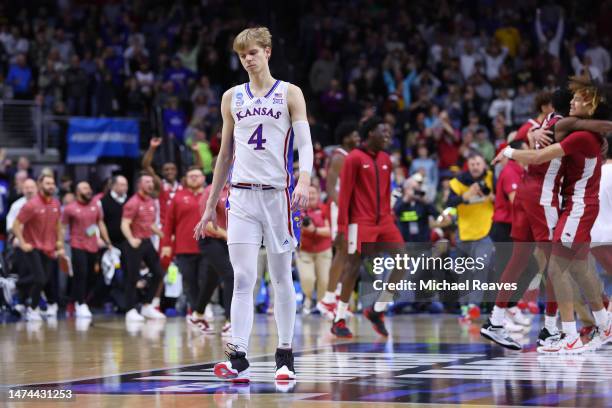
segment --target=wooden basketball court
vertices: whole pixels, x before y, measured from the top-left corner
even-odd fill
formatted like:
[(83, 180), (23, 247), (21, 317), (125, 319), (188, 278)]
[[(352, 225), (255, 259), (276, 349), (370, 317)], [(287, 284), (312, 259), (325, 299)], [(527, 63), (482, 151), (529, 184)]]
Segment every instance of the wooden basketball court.
[[(595, 407), (612, 406), (612, 347), (593, 354), (578, 356), (539, 356), (532, 347), (520, 353), (503, 350), (481, 340), (478, 324), (462, 325), (454, 315), (401, 315), (386, 319), (392, 336), (389, 340), (379, 338), (361, 316), (354, 317), (349, 324), (356, 335), (353, 339), (338, 341), (329, 333), (330, 323), (320, 316), (297, 317), (295, 344), (297, 383), (277, 383), (273, 380), (274, 356), (277, 340), (273, 316), (256, 315), (250, 350), (252, 381), (250, 385), (234, 385), (216, 379), (212, 373), (212, 363), (224, 358), (224, 340), (218, 335), (202, 335), (189, 331), (183, 318), (171, 318), (165, 323), (149, 323), (127, 327), (123, 318), (96, 316), (91, 324), (72, 319), (37, 323), (5, 323), (0, 326), (2, 406), (15, 407), (33, 406), (102, 407), (288, 407), (398, 406), (408, 404), (415, 406), (534, 406)], [(28, 398), (25, 402), (15, 397), (15, 393), (33, 389), (32, 396), (53, 390), (69, 390), (73, 395), (72, 400)], [(524, 342), (533, 344), (539, 321), (524, 338)]]

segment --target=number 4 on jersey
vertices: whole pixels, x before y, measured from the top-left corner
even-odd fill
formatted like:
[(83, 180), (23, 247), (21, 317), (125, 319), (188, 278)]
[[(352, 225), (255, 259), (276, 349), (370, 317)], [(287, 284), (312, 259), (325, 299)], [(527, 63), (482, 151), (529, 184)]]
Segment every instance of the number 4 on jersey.
[(256, 129), (249, 139), (247, 144), (254, 144), (257, 146), (253, 149), (256, 150), (265, 150), (265, 146), (264, 148), (263, 145), (266, 141), (266, 139), (263, 139), (263, 126), (261, 123)]

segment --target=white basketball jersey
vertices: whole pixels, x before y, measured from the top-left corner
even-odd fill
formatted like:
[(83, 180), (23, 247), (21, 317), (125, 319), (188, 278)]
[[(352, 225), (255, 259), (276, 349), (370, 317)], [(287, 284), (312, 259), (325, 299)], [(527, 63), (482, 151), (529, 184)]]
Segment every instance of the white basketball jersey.
[(231, 105), (231, 111), (234, 121), (234, 160), (230, 180), (231, 184), (242, 183), (248, 183), (268, 185), (281, 189), (289, 187), (293, 168), (293, 135), (287, 103), (287, 95), (288, 83), (278, 79), (264, 97), (254, 97), (247, 83), (234, 87)]

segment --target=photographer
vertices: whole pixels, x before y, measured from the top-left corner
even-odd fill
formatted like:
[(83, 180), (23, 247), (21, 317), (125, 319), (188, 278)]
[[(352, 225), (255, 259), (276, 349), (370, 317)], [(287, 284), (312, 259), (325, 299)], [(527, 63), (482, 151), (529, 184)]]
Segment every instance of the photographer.
[(422, 181), (420, 182), (414, 178), (410, 178), (404, 182), (402, 199), (397, 202), (394, 209), (399, 225), (400, 231), (403, 237), (406, 242), (430, 242), (430, 217), (438, 218), (439, 213), (432, 204), (426, 202), (425, 197), (426, 193), (422, 189)]
[[(473, 151), (467, 157), (468, 171), (461, 173), (455, 178), (451, 180), (450, 185), (451, 190), (447, 206), (457, 208), (457, 218), (459, 238), (457, 245), (458, 250), (465, 256), (473, 258), (482, 258), (485, 262), (485, 267), (481, 270), (474, 270), (469, 278), (486, 281), (493, 247), (489, 234), (491, 228), (494, 208), (493, 173), (487, 169), (487, 165), (482, 155), (478, 151)], [(482, 293), (473, 292), (466, 298), (471, 305), (480, 302), (482, 298)]]
[(322, 299), (327, 287), (328, 275), (332, 259), (332, 250), (331, 231), (329, 217), (320, 200), (320, 192), (317, 186), (309, 186), (309, 207), (305, 210), (302, 225), (301, 245), (296, 261), (304, 297), (304, 313), (309, 313), (312, 306), (312, 295), (316, 282), (318, 302)]

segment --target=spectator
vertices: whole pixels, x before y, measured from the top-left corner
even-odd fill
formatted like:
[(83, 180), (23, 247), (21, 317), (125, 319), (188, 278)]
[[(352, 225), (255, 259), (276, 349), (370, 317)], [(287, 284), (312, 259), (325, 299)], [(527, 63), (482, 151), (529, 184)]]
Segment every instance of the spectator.
[(12, 86), (15, 98), (20, 99), (28, 99), (32, 97), (32, 72), (30, 68), (26, 63), (26, 57), (23, 53), (16, 56), (15, 64), (11, 64), (6, 81), (10, 85)]
[(84, 69), (80, 66), (80, 59), (77, 55), (73, 55), (70, 60), (70, 67), (65, 72), (67, 104), (68, 110), (71, 115), (78, 116), (85, 116), (87, 107), (87, 91), (89, 84), (89, 79), (87, 74)]
[(495, 118), (500, 114), (503, 114), (506, 126), (512, 126), (512, 110), (513, 104), (511, 100), (507, 89), (501, 89), (497, 98), (493, 100), (489, 108), (488, 112), (489, 118), (493, 120)]
[(417, 157), (412, 162), (410, 168), (410, 175), (414, 174), (419, 171), (423, 172), (430, 188), (426, 190), (427, 195), (432, 199), (438, 184), (438, 165), (437, 161), (430, 157), (428, 149), (425, 144), (420, 144), (417, 148)]
[(330, 50), (326, 49), (322, 49), (319, 59), (312, 65), (309, 76), (311, 89), (315, 94), (319, 94), (328, 88), (331, 82), (338, 74), (338, 67)]
[(589, 42), (589, 48), (585, 52), (584, 56), (590, 60), (592, 67), (596, 68), (602, 75), (603, 79), (607, 79), (611, 66), (611, 60), (609, 51), (601, 45), (601, 42), (599, 36), (595, 34), (591, 34)]
[(163, 112), (163, 120), (164, 128), (171, 140), (176, 140), (177, 142), (182, 144), (184, 137), (184, 133), (187, 126), (187, 117), (184, 111), (179, 106), (179, 100), (175, 97), (169, 98), (169, 105)]
[(468, 40), (465, 44), (464, 52), (460, 56), (461, 73), (462, 73), (464, 78), (467, 79), (471, 77), (475, 72), (476, 62), (482, 60), (481, 55), (476, 53), (472, 42)]
[(119, 248), (123, 248), (125, 241), (125, 237), (121, 230), (121, 221), (123, 206), (127, 200), (128, 182), (124, 176), (120, 175), (116, 175), (111, 178), (110, 189), (100, 200), (104, 221), (107, 228), (112, 246)]
[(539, 8), (536, 10), (535, 27), (538, 41), (542, 50), (554, 57), (559, 57), (560, 54), (564, 31), (564, 13), (563, 9), (559, 8), (555, 32), (549, 29), (544, 31), (541, 19), (542, 12)]
[(514, 98), (512, 103), (513, 111), (513, 123), (516, 127), (521, 125), (531, 118), (534, 102), (535, 104), (535, 94), (527, 92), (527, 86), (523, 84), (518, 86), (518, 93)]

